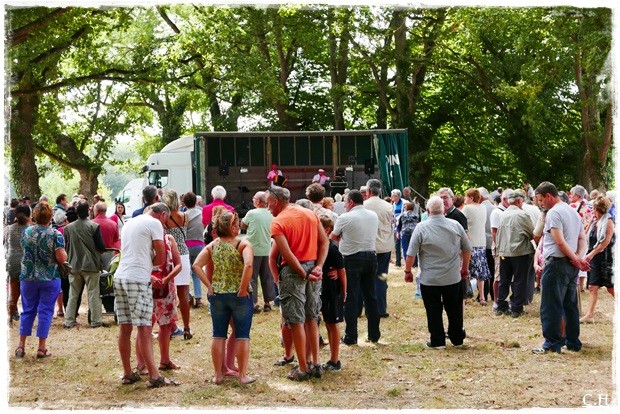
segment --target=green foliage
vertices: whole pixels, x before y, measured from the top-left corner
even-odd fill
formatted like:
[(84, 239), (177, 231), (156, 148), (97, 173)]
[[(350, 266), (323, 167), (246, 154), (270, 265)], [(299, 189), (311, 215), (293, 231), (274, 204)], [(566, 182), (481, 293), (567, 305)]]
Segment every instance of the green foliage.
[[(584, 180), (583, 184), (613, 183), (610, 139), (604, 128), (607, 114), (611, 114), (611, 14), (609, 9), (545, 8), (399, 8), (378, 6), (342, 7), (286, 5), (233, 7), (182, 4), (119, 8), (7, 8), (7, 21), (11, 43), (7, 50), (13, 111), (11, 153), (13, 169), (29, 161), (28, 142), (34, 145), (40, 175), (49, 171), (45, 158), (53, 161), (56, 172), (67, 178), (77, 172), (96, 189), (96, 178), (105, 171), (137, 173), (147, 156), (178, 137), (200, 130), (273, 129), (312, 130), (331, 129), (337, 122), (347, 128), (379, 128), (404, 127), (409, 129), (411, 183), (425, 193), (446, 184), (458, 190), (481, 185), (492, 187), (550, 180), (562, 187)], [(120, 161), (113, 156), (119, 135), (137, 137), (131, 144), (139, 155)], [(103, 178), (112, 191), (120, 185), (117, 179)]]

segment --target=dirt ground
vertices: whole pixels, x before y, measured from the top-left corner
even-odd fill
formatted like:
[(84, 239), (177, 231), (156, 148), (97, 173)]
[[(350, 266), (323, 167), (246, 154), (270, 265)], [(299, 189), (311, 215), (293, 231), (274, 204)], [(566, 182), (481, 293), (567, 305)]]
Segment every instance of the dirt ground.
[[(362, 343), (341, 349), (342, 371), (303, 383), (292, 382), (285, 377), (290, 368), (273, 366), (273, 362), (282, 355), (279, 336), (280, 315), (277, 310), (255, 315), (252, 331), (249, 373), (257, 378), (257, 383), (240, 387), (234, 379), (227, 379), (219, 387), (210, 382), (213, 372), (210, 355), (211, 322), (207, 308), (192, 310), (192, 327), (195, 337), (187, 341), (175, 336), (171, 344), (171, 359), (183, 368), (169, 375), (182, 385), (152, 390), (146, 388), (145, 381), (126, 386), (121, 385), (122, 370), (116, 344), (118, 327), (91, 329), (87, 327), (65, 330), (60, 319), (54, 320), (48, 341), (51, 358), (36, 360), (36, 338), (28, 338), (25, 359), (15, 359), (13, 354), (18, 338), (17, 324), (8, 330), (8, 407), (34, 409), (112, 409), (160, 407), (204, 409), (234, 408), (247, 409), (318, 407), (337, 409), (501, 409), (550, 408), (617, 405), (616, 384), (613, 370), (615, 301), (602, 289), (594, 324), (581, 325), (582, 353), (533, 355), (530, 349), (542, 345), (539, 315), (539, 294), (521, 318), (494, 315), (490, 307), (469, 302), (464, 316), (468, 336), (462, 349), (449, 346), (444, 350), (427, 349), (428, 334), (422, 300), (414, 300), (415, 285), (402, 282), (402, 269), (390, 267), (388, 299), (390, 317), (381, 321), (382, 338), (378, 345)], [(86, 300), (84, 296), (79, 320), (86, 326)], [(359, 326), (361, 339), (365, 338), (366, 325), (363, 316)], [(321, 350), (322, 363), (329, 359), (329, 350), (327, 346)], [(584, 311), (590, 297), (587, 292), (581, 294)], [(155, 355), (159, 358), (157, 342), (154, 338)], [(113, 317), (109, 315), (103, 318), (113, 324)], [(322, 336), (327, 339), (325, 328), (321, 326)]]

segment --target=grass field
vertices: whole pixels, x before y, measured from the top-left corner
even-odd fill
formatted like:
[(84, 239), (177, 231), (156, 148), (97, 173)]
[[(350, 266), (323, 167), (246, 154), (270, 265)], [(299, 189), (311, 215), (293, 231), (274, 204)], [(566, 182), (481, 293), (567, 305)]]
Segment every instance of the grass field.
[[(612, 359), (614, 352), (614, 301), (605, 291), (601, 290), (595, 324), (581, 325), (582, 352), (542, 355), (533, 355), (530, 350), (542, 344), (539, 314), (539, 294), (520, 319), (493, 315), (490, 304), (484, 307), (474, 303), (467, 304), (465, 319), (468, 337), (462, 350), (448, 345), (444, 351), (425, 348), (428, 338), (425, 313), (421, 300), (414, 300), (415, 285), (402, 282), (402, 270), (391, 266), (388, 281), (388, 302), (390, 317), (381, 321), (382, 339), (378, 345), (361, 343), (357, 346), (342, 346), (341, 357), (343, 371), (327, 374), (321, 379), (298, 383), (286, 379), (287, 367), (277, 367), (272, 364), (282, 353), (279, 336), (279, 311), (255, 315), (252, 330), (249, 374), (257, 378), (257, 382), (245, 387), (239, 386), (235, 380), (227, 379), (221, 387), (209, 383), (213, 373), (210, 355), (211, 322), (207, 308), (192, 311), (192, 327), (195, 337), (188, 341), (175, 337), (171, 344), (171, 359), (183, 368), (170, 374), (182, 386), (148, 390), (144, 381), (128, 386), (121, 385), (122, 370), (116, 344), (118, 327), (94, 329), (86, 328), (64, 330), (60, 319), (54, 320), (47, 346), (54, 356), (43, 360), (36, 360), (36, 338), (29, 338), (25, 359), (17, 360), (12, 356), (18, 340), (18, 326), (8, 330), (8, 406), (41, 409), (108, 409), (160, 407), (219, 409), (224, 408), (320, 407), (336, 409), (501, 409), (581, 407), (586, 403), (597, 403), (596, 395), (605, 395), (610, 403), (617, 398)], [(366, 323), (363, 317), (359, 325), (361, 339), (365, 338)], [(322, 363), (328, 360), (329, 352), (327, 346), (321, 350)], [(84, 297), (80, 320), (86, 325)], [(582, 293), (583, 308), (587, 305), (589, 293)], [(156, 359), (160, 356), (154, 339)], [(105, 316), (106, 322), (113, 322), (112, 316)], [(321, 326), (323, 337), (327, 339), (326, 330)]]

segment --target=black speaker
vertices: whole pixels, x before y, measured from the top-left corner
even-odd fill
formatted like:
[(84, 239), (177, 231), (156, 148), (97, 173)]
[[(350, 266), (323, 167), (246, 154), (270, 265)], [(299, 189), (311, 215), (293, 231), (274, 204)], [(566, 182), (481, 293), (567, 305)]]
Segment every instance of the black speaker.
[(375, 168), (374, 159), (372, 158), (370, 159), (366, 159), (364, 164), (364, 168), (365, 174), (370, 175), (374, 174), (375, 170)]
[(227, 162), (224, 161), (220, 164), (219, 169), (219, 175), (223, 177), (224, 176), (228, 176), (229, 174), (229, 167)]

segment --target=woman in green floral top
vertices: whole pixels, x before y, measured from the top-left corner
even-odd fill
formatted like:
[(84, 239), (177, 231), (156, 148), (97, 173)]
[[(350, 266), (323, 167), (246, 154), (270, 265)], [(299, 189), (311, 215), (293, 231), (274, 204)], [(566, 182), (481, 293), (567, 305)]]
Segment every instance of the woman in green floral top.
[(238, 380), (240, 384), (248, 384), (256, 380), (247, 376), (247, 369), (249, 357), (249, 336), (253, 314), (253, 304), (248, 289), (252, 274), (253, 252), (251, 244), (246, 240), (242, 240), (238, 237), (239, 231), (239, 220), (237, 214), (227, 211), (222, 213), (215, 218), (214, 227), (216, 233), (219, 237), (205, 247), (195, 260), (193, 270), (207, 288), (213, 327), (213, 340), (211, 350), (215, 374), (213, 381), (217, 384), (221, 384), (224, 376), (222, 365), (225, 355), (225, 343), (228, 333), (229, 319), (233, 318), (236, 334), (236, 354), (239, 370)]
[(64, 240), (62, 234), (57, 230), (49, 226), (52, 218), (52, 208), (47, 202), (38, 202), (33, 211), (33, 220), (35, 224), (29, 227), (22, 233), (21, 242), (24, 252), (20, 276), (20, 286), (23, 310), (20, 320), (20, 335), (19, 344), (14, 354), (18, 358), (24, 357), (26, 337), (31, 336), (35, 318), (38, 318), (37, 333), (39, 344), (36, 356), (42, 358), (51, 356), (46, 347), (46, 343), (52, 320), (56, 299), (60, 291), (60, 274), (57, 268), (57, 263), (64, 263), (67, 259), (67, 254), (64, 248)]

